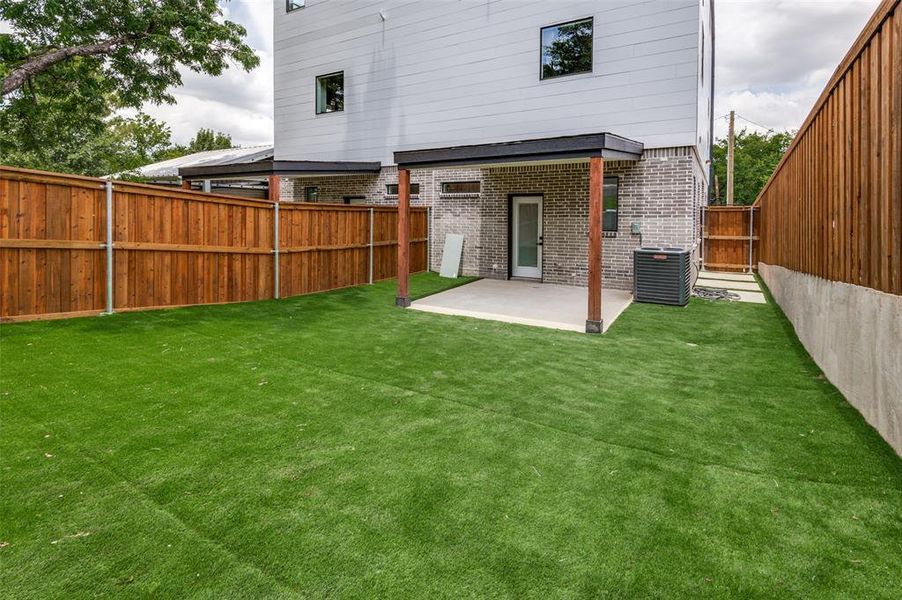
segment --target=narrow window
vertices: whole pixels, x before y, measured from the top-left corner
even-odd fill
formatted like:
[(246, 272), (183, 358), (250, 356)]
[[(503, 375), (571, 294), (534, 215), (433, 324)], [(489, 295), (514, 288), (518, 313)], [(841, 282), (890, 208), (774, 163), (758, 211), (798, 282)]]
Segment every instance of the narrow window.
[[(398, 184), (386, 184), (386, 195), (398, 195), (399, 188)], [(419, 183), (410, 183), (409, 192), (411, 196), (415, 196), (419, 194), (420, 190), (420, 186)]]
[(603, 189), (603, 230), (615, 232), (618, 230), (619, 210), (619, 177), (605, 177)]
[(305, 0), (286, 0), (286, 12), (291, 12), (298, 9), (305, 7)]
[(314, 186), (308, 186), (304, 188), (304, 200), (307, 202), (318, 202), (318, 187)]
[(316, 114), (320, 114), (343, 111), (344, 103), (344, 77), (343, 72), (330, 74), (316, 77)]
[(591, 72), (593, 61), (593, 18), (580, 20), (547, 27), (541, 29), (541, 79), (544, 79), (573, 74)]
[(442, 182), (441, 187), (441, 194), (480, 194), (480, 181), (465, 181), (463, 182)]
[(366, 196), (343, 196), (343, 203), (347, 205), (359, 205), (366, 204)]

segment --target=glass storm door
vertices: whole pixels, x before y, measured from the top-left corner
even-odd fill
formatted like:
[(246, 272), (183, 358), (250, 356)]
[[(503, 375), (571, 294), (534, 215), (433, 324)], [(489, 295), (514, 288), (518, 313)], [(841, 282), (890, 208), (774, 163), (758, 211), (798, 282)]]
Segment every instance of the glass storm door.
[(512, 263), (511, 276), (518, 277), (541, 279), (542, 275), (542, 196), (513, 196), (512, 201)]

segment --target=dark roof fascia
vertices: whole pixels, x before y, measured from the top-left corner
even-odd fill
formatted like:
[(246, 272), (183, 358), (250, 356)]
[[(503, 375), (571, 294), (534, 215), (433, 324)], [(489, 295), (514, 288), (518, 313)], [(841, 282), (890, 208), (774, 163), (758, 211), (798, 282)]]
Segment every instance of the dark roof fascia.
[(241, 163), (222, 165), (203, 165), (179, 169), (179, 175), (184, 178), (197, 179), (240, 176), (262, 176), (277, 175), (284, 176), (297, 175), (310, 176), (314, 175), (367, 174), (378, 174), (381, 169), (381, 162), (318, 161), (298, 161), (264, 160), (251, 163)]
[(557, 160), (575, 160), (596, 157), (601, 157), (612, 160), (639, 160), (645, 147), (642, 143), (609, 133), (582, 135), (465, 146), (431, 149), (400, 151), (394, 152), (394, 160), (399, 167), (415, 168)]

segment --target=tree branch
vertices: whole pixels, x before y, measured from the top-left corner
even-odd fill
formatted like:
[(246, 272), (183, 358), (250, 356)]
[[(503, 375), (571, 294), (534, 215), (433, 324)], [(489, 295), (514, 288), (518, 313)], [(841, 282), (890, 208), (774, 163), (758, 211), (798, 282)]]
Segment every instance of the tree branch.
[(2, 81), (2, 96), (7, 95), (23, 86), (29, 78), (46, 70), (52, 66), (73, 57), (79, 56), (86, 57), (111, 53), (118, 46), (129, 39), (129, 36), (119, 36), (98, 43), (64, 48), (53, 49), (28, 59), (22, 65), (12, 70)]

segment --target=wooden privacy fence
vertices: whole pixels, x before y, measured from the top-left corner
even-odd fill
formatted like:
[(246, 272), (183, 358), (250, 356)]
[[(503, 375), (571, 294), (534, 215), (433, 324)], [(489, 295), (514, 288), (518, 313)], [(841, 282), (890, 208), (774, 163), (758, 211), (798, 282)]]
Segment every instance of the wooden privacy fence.
[[(248, 301), (290, 296), (357, 285), (394, 277), (397, 269), (397, 207), (278, 203), (117, 181), (0, 167), (0, 319), (12, 320), (97, 314), (101, 312)], [(411, 210), (411, 271), (426, 270), (428, 213), (423, 208)]]
[(703, 208), (703, 266), (708, 269), (718, 271), (751, 271), (757, 269), (760, 221), (758, 208), (750, 206), (712, 206)]
[(755, 204), (761, 208), (761, 262), (833, 280), (859, 285), (895, 294), (902, 294), (902, 18), (899, 0), (884, 0), (833, 76)]

